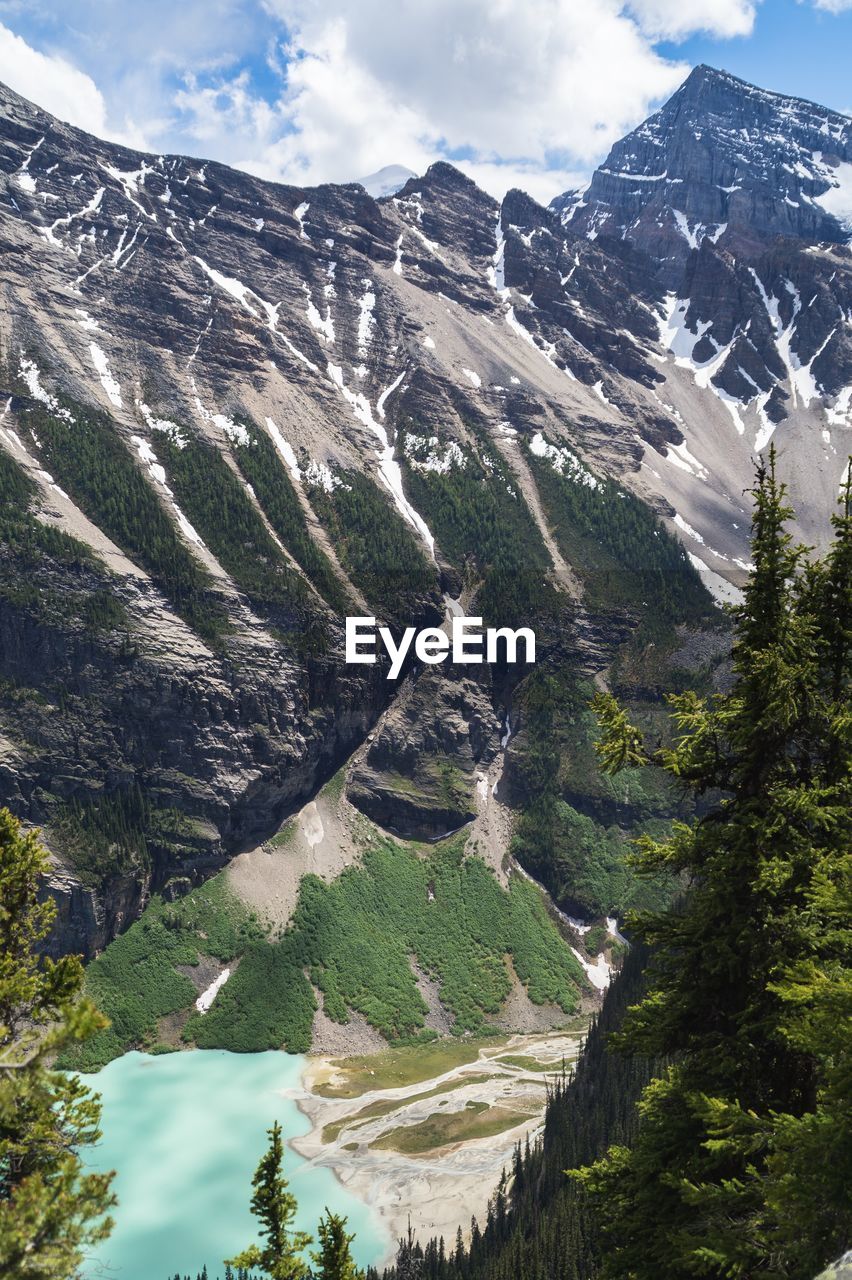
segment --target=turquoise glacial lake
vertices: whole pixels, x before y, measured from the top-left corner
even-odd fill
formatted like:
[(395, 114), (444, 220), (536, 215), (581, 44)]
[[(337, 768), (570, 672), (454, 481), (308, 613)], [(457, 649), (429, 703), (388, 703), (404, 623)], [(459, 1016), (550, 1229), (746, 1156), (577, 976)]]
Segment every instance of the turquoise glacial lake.
[[(257, 1239), (255, 1221), (250, 1212), (251, 1178), (266, 1144), (266, 1130), (277, 1118), (288, 1138), (306, 1133), (311, 1125), (293, 1100), (280, 1092), (299, 1089), (305, 1058), (277, 1052), (234, 1054), (223, 1051), (188, 1051), (153, 1057), (132, 1051), (84, 1081), (102, 1096), (102, 1142), (85, 1155), (88, 1168), (117, 1171), (113, 1186), (119, 1200), (112, 1237), (91, 1252), (82, 1273), (86, 1280), (172, 1280), (175, 1274), (195, 1276), (205, 1262), (212, 1280), (223, 1275), (223, 1260)], [(361, 1267), (384, 1259), (391, 1247), (387, 1231), (371, 1209), (344, 1189), (330, 1170), (312, 1165), (287, 1147), (284, 1170), (299, 1204), (296, 1226), (316, 1235), (316, 1221), (326, 1206), (348, 1217), (348, 1230), (357, 1232), (352, 1251)]]

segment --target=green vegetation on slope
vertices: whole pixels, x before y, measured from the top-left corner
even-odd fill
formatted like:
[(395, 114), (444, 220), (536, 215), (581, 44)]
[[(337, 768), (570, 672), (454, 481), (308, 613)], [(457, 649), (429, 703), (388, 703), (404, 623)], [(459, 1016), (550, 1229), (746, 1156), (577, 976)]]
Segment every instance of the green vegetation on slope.
[[(12, 457), (0, 448), (0, 598), (46, 620), (67, 621), (78, 618), (89, 631), (109, 631), (126, 626), (126, 611), (109, 589), (109, 575), (105, 566), (86, 545), (57, 527), (40, 520), (33, 509), (38, 492), (36, 485)], [(50, 573), (59, 564), (67, 573), (62, 591), (56, 588)], [(80, 590), (68, 589), (77, 577)]]
[(464, 841), (458, 839), (423, 856), (385, 838), (364, 854), (363, 865), (349, 868), (331, 885), (312, 875), (303, 879), (297, 911), (287, 931), (276, 940), (267, 940), (228, 893), (220, 876), (171, 907), (157, 901), (87, 969), (88, 988), (114, 1024), (91, 1043), (81, 1065), (92, 1069), (131, 1046), (151, 1041), (159, 1017), (191, 1006), (196, 990), (175, 966), (196, 963), (200, 954), (241, 961), (206, 1014), (192, 1013), (183, 1034), (201, 1047), (251, 1051), (282, 1047), (301, 1053), (309, 1047), (315, 999), (305, 972), (323, 993), (327, 1015), (342, 1023), (356, 1009), (390, 1041), (408, 1041), (433, 1034), (425, 1029), (426, 1008), (411, 968), (410, 957), (439, 982), (442, 1000), (454, 1016), (457, 1033), (485, 1028), (485, 1014), (497, 1013), (512, 987), (506, 955), (535, 1003), (555, 1002), (568, 1014), (576, 1010), (585, 975), (553, 925), (538, 889), (516, 876), (506, 892), (479, 858), (464, 856)]
[(233, 442), (232, 450), (241, 472), (253, 489), (258, 501), (278, 536), (327, 602), (341, 614), (349, 613), (351, 601), (327, 558), (310, 534), (304, 512), (289, 475), (269, 437), (253, 425), (246, 425), (246, 430), (250, 443)]
[(572, 913), (587, 919), (611, 914), (622, 916), (625, 910), (657, 906), (666, 901), (671, 894), (670, 881), (662, 875), (650, 884), (638, 879), (628, 863), (631, 848), (622, 830), (617, 827), (606, 828), (551, 794), (545, 794), (526, 809), (519, 821), (511, 846), (512, 852), (529, 872), (546, 885), (556, 901)]
[(68, 566), (90, 565), (95, 559), (91, 550), (83, 543), (57, 528), (38, 519), (30, 509), (37, 494), (37, 487), (24, 470), (0, 447), (0, 544), (12, 550), (24, 565), (31, 557), (31, 563), (37, 563), (43, 556)]
[(643, 633), (649, 638), (669, 631), (673, 625), (710, 619), (714, 611), (711, 599), (680, 543), (670, 535), (649, 506), (610, 479), (598, 478), (595, 484), (583, 483), (569, 467), (563, 475), (545, 458), (537, 457), (527, 450), (527, 457), (560, 550), (584, 582), (586, 604), (591, 608), (631, 607), (641, 612)]
[(354, 470), (341, 470), (335, 474), (335, 483), (331, 493), (320, 483), (307, 484), (306, 488), (312, 507), (328, 531), (342, 566), (370, 603), (382, 616), (396, 618), (407, 625), (422, 609), (422, 598), (436, 589), (435, 571), (428, 562), (413, 531), (370, 477)]
[(64, 853), (71, 861), (83, 883), (98, 886), (111, 876), (132, 870), (147, 871), (151, 867), (150, 844), (175, 846), (180, 836), (188, 834), (191, 829), (189, 821), (177, 810), (156, 808), (137, 783), (130, 787), (104, 793), (85, 801), (73, 800), (59, 809), (53, 828)]
[(312, 990), (300, 963), (302, 957), (301, 938), (292, 933), (283, 943), (257, 941), (246, 950), (236, 971), (218, 994), (210, 1010), (205, 1015), (193, 1014), (186, 1026), (185, 1037), (192, 1040), (201, 1048), (223, 1048), (237, 1052), (253, 1052), (284, 1047), (290, 1052), (306, 1052), (310, 1045), (312, 1021), (316, 1006)]
[(247, 492), (218, 449), (187, 434), (181, 445), (164, 435), (156, 447), (180, 506), (203, 540), (235, 582), (262, 612), (281, 611), (289, 618), (295, 606), (304, 605), (308, 595), (306, 584), (278, 547)]
[(508, 953), (533, 1002), (556, 1001), (568, 1014), (577, 1007), (578, 988), (584, 985), (583, 973), (558, 933), (536, 888), (516, 877), (506, 893), (480, 858), (465, 858), (461, 839), (422, 857), (386, 838), (365, 853), (362, 866), (349, 868), (329, 886), (313, 875), (304, 878), (293, 923), (280, 940), (252, 947), (207, 1014), (192, 1016), (185, 1032), (200, 1045), (246, 1051), (285, 1046), (292, 1051), (305, 1051), (310, 1043), (312, 995), (304, 970), (323, 993), (325, 1010), (332, 1019), (344, 1022), (350, 1008), (358, 1011), (391, 1042), (424, 1035), (426, 1009), (410, 965), (411, 954), (439, 983), (441, 999), (454, 1016), (457, 1033), (483, 1028), (485, 1014), (498, 1012), (512, 985), (504, 959)]
[(196, 998), (196, 988), (185, 974), (179, 973), (177, 966), (196, 966), (202, 954), (227, 962), (242, 952), (260, 933), (256, 924), (227, 888), (221, 874), (173, 905), (154, 898), (139, 921), (114, 940), (86, 970), (86, 992), (111, 1021), (111, 1026), (92, 1037), (85, 1045), (65, 1055), (64, 1066), (91, 1072), (133, 1047), (145, 1045), (154, 1041), (159, 1017), (187, 1008)]
[[(639, 880), (628, 864), (630, 848), (623, 824), (629, 822), (634, 832), (663, 830), (666, 819), (678, 809), (678, 797), (660, 769), (645, 767), (629, 769), (618, 780), (606, 779), (602, 784), (594, 767), (595, 720), (588, 706), (593, 686), (561, 668), (553, 673), (541, 667), (530, 674), (519, 696), (525, 732), (516, 750), (515, 775), (526, 800), (512, 840), (512, 852), (529, 872), (542, 882), (561, 907), (585, 918), (622, 913), (628, 908), (661, 906), (671, 894), (672, 878), (663, 875), (654, 880)], [(583, 805), (589, 812), (580, 812), (571, 800)]]
[(208, 641), (216, 642), (228, 627), (224, 609), (211, 593), (212, 580), (179, 537), (172, 521), (105, 414), (83, 408), (62, 397), (62, 404), (74, 417), (72, 425), (54, 416), (46, 407), (36, 404), (20, 412), (21, 422), (33, 433), (33, 444), (59, 482), (85, 514), (150, 575), (184, 620)]
[(554, 593), (546, 580), (551, 560), (528, 508), (516, 492), (511, 474), (497, 452), (482, 444), (479, 457), (466, 450), (463, 465), (454, 464), (442, 470), (417, 467), (435, 446), (421, 435), (406, 434), (404, 470), (406, 488), (416, 509), (423, 515), (447, 557), (474, 583), (482, 582), (477, 594), (477, 606), (488, 625), (528, 625), (531, 619), (554, 602)]

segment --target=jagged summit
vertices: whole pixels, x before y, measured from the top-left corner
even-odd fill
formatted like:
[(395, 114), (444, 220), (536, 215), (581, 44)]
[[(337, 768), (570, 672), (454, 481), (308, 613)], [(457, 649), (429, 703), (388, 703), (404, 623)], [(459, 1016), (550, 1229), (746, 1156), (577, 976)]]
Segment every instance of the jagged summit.
[(827, 116), (843, 121), (851, 118), (844, 113), (835, 111), (812, 100), (760, 87), (724, 69), (705, 64), (697, 64), (691, 71), (669, 102), (681, 96), (686, 99), (699, 100), (702, 93), (710, 92), (727, 95), (730, 100), (750, 98), (773, 104), (784, 104), (798, 112), (810, 112), (821, 120)]
[[(32, 535), (44, 520), (89, 547), (95, 559), (80, 571), (52, 563), (38, 571), (50, 603), (93, 595), (95, 623), (104, 616), (103, 594), (117, 593), (127, 636), (29, 612), (30, 573), (0, 609), (0, 685), (79, 681), (81, 703), (33, 733), (19, 717), (48, 715), (0, 696), (0, 800), (42, 823), (57, 805), (114, 777), (138, 777), (159, 807), (186, 811), (198, 824), (179, 856), (158, 852), (153, 882), (142, 880), (72, 947), (90, 951), (139, 908), (140, 896), (193, 866), (212, 865), (266, 831), (371, 730), (391, 696), (381, 673), (344, 663), (341, 618), (350, 611), (408, 624), (440, 618), (447, 598), (476, 611), (482, 583), (512, 584), (511, 596), (545, 580), (571, 602), (570, 661), (591, 676), (602, 669), (616, 622), (590, 617), (592, 542), (566, 536), (561, 482), (583, 484), (587, 501), (606, 505), (606, 476), (655, 507), (716, 593), (730, 592), (747, 571), (747, 522), (742, 508), (755, 454), (778, 442), (806, 541), (821, 541), (852, 442), (852, 258), (826, 200), (849, 164), (848, 120), (699, 68), (667, 105), (615, 148), (588, 190), (545, 209), (517, 189), (499, 203), (445, 160), (377, 201), (358, 183), (289, 187), (200, 159), (144, 154), (82, 133), (0, 86), (0, 349), (3, 353), (0, 452), (11, 494), (31, 493)], [(500, 740), (498, 709), (480, 680), (433, 677), (371, 746), (357, 794), (392, 826), (421, 831), (467, 814), (477, 768), (486, 773)], [(452, 747), (460, 776), (446, 806), (433, 755)], [(386, 771), (385, 742), (410, 744), (411, 770), (402, 784)], [(77, 742), (87, 741), (87, 777), (81, 778)], [(294, 642), (308, 620), (317, 645)]]
[(766, 91), (724, 72), (701, 64), (661, 109), (615, 145), (595, 174), (582, 202), (561, 200), (572, 227), (591, 237), (602, 235), (628, 239), (655, 254), (667, 279), (672, 279), (702, 239), (741, 241), (783, 235), (809, 241), (843, 243), (849, 238), (852, 219), (852, 119), (805, 100)]
[(475, 181), (449, 161), (439, 160), (432, 163), (421, 177), (413, 175), (398, 194), (405, 196), (422, 188), (453, 190), (482, 192)]

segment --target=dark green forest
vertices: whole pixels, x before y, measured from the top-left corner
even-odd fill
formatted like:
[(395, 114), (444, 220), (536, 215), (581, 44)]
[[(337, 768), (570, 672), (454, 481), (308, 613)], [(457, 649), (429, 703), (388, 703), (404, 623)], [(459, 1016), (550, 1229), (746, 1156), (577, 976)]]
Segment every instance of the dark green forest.
[(187, 433), (187, 440), (180, 445), (165, 436), (157, 441), (158, 453), (180, 506), (201, 537), (231, 577), (260, 612), (286, 623), (293, 618), (295, 609), (305, 604), (308, 592), (305, 582), (288, 561), (268, 530), (245, 488), (217, 448)]
[(216, 644), (228, 629), (225, 611), (212, 590), (212, 580), (178, 536), (174, 524), (104, 413), (86, 409), (63, 398), (62, 403), (74, 417), (73, 427), (35, 402), (20, 411), (21, 422), (38, 440), (37, 450), (78, 506), (133, 560), (147, 570), (181, 617), (205, 639)]
[(526, 455), (561, 552), (583, 580), (587, 604), (594, 608), (629, 607), (638, 613), (645, 638), (661, 637), (676, 624), (692, 624), (710, 619), (713, 603), (681, 544), (669, 533), (648, 505), (609, 478), (595, 477), (595, 484), (581, 482), (571, 472), (560, 473), (548, 459), (537, 457), (527, 448)]
[(477, 587), (476, 604), (487, 625), (524, 625), (534, 618), (557, 607), (559, 601), (548, 579), (550, 557), (527, 506), (518, 496), (512, 475), (500, 455), (480, 442), (478, 452), (464, 450), (464, 465), (454, 464), (443, 470), (426, 470), (416, 465), (429, 453), (429, 446), (422, 436), (407, 434), (403, 465), (406, 487), (415, 508), (423, 514), (443, 552), (462, 573), (467, 585)]
[(307, 483), (306, 490), (312, 506), (327, 530), (343, 567), (378, 615), (406, 625), (413, 619), (422, 616), (425, 601), (436, 592), (436, 578), (416, 535), (373, 480), (360, 472), (346, 469), (335, 473), (337, 481), (330, 492), (320, 483)]
[[(106, 567), (88, 546), (59, 528), (38, 518), (36, 514), (37, 488), (25, 471), (3, 450), (0, 454), (0, 599), (46, 621), (78, 619), (89, 631), (109, 631), (123, 628), (127, 622), (125, 609), (110, 590), (110, 577)], [(56, 584), (56, 567), (60, 565), (67, 575), (60, 591)]]
[(328, 560), (309, 532), (305, 515), (290, 478), (274, 446), (267, 435), (253, 424), (245, 427), (250, 443), (232, 442), (232, 451), (245, 480), (251, 485), (258, 501), (276, 533), (326, 601), (342, 615), (350, 611), (352, 603)]
[[(512, 853), (548, 890), (562, 909), (586, 919), (612, 914), (623, 916), (627, 909), (662, 905), (672, 893), (673, 880), (666, 876), (639, 880), (630, 865), (630, 835), (666, 830), (673, 815), (686, 816), (691, 810), (681, 793), (667, 781), (662, 771), (648, 766), (624, 770), (615, 789), (601, 773), (595, 755), (596, 722), (589, 706), (594, 690), (592, 682), (578, 677), (566, 665), (537, 667), (525, 681), (516, 699), (524, 731), (512, 757), (514, 783), (521, 800), (511, 846)], [(665, 727), (665, 718), (653, 707), (653, 725)]]

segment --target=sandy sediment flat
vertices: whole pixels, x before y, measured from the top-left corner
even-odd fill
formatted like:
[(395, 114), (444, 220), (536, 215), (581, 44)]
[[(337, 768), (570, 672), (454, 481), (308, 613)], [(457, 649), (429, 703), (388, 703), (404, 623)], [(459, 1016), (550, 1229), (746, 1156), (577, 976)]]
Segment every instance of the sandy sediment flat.
[[(309, 1161), (331, 1169), (345, 1187), (376, 1210), (395, 1240), (406, 1232), (409, 1219), (420, 1240), (443, 1235), (448, 1244), (454, 1242), (459, 1224), (467, 1238), (472, 1215), (484, 1223), (488, 1201), (519, 1140), (535, 1137), (543, 1122), (547, 1080), (577, 1059), (584, 1032), (574, 1024), (571, 1030), (494, 1038), (470, 1046), (466, 1063), (457, 1061), (465, 1048), (454, 1041), (446, 1047), (447, 1069), (442, 1069), (440, 1048), (435, 1055), (433, 1075), (394, 1087), (387, 1082), (395, 1077), (393, 1052), (376, 1057), (376, 1087), (371, 1087), (370, 1059), (351, 1060), (321, 1056), (308, 1060), (296, 1102), (311, 1121), (311, 1132), (292, 1141), (292, 1146)], [(318, 1091), (366, 1090), (353, 1097), (327, 1097)], [(409, 1056), (404, 1069), (419, 1075)]]

